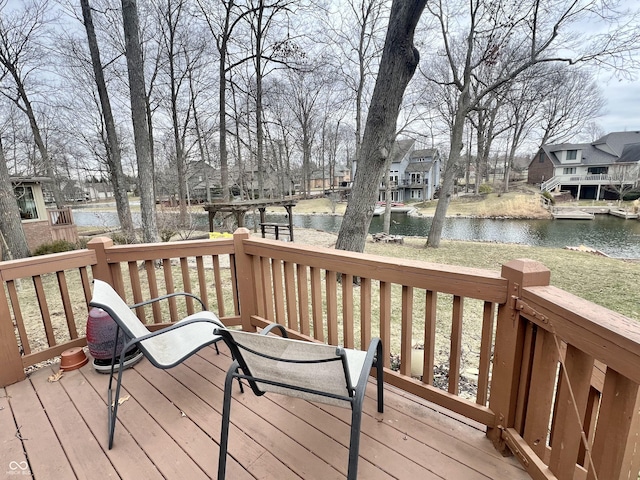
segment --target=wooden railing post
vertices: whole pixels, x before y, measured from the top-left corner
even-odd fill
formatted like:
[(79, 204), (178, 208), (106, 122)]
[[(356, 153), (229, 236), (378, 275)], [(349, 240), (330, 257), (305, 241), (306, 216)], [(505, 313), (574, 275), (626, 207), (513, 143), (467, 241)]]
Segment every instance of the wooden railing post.
[(504, 429), (513, 427), (515, 423), (517, 396), (523, 356), (525, 326), (520, 320), (519, 314), (515, 307), (515, 299), (521, 295), (521, 289), (525, 287), (549, 285), (550, 277), (550, 270), (539, 262), (526, 259), (518, 259), (503, 265), (501, 273), (502, 277), (508, 280), (508, 295), (507, 302), (499, 307), (498, 311), (489, 407), (496, 414), (496, 427), (488, 428), (487, 435), (493, 442), (496, 449), (502, 452), (506, 451), (506, 446), (501, 434)]
[(13, 323), (13, 316), (10, 310), (6, 294), (3, 292), (0, 296), (0, 388), (20, 381), (26, 378), (21, 354), (19, 350)]
[(234, 253), (236, 265), (236, 280), (242, 327), (244, 331), (255, 331), (256, 329), (251, 322), (251, 315), (256, 314), (256, 304), (254, 282), (252, 274), (252, 261), (250, 256), (244, 253), (243, 241), (249, 238), (250, 234), (248, 228), (240, 227), (234, 233)]
[(97, 262), (92, 268), (93, 277), (106, 282), (115, 287), (115, 286), (109, 265), (107, 259), (106, 249), (113, 246), (113, 240), (107, 237), (98, 237), (91, 240), (87, 243), (87, 248), (95, 251)]

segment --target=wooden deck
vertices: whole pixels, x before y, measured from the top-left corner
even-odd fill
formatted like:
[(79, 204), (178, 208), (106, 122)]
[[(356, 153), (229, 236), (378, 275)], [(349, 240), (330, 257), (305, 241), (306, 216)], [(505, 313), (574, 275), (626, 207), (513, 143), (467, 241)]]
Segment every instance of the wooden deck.
[[(207, 348), (176, 368), (166, 371), (155, 369), (145, 360), (125, 373), (123, 385), (129, 398), (121, 405), (113, 450), (106, 450), (107, 424), (105, 402), (108, 376), (96, 373), (90, 365), (66, 374), (57, 382), (48, 382), (48, 377), (59, 370), (57, 365), (36, 371), (25, 381), (0, 389), (0, 478), (21, 478), (31, 473), (36, 480), (85, 478), (164, 479), (203, 479), (216, 477), (224, 376), (230, 361), (228, 350), (223, 345), (219, 357), (213, 348)], [(530, 479), (515, 459), (501, 457), (478, 427), (391, 386), (385, 385), (385, 413), (376, 412), (375, 390), (372, 384), (365, 403), (360, 452), (359, 477), (365, 479)], [(229, 445), (228, 479), (338, 479), (346, 476), (350, 411), (275, 395), (257, 397), (248, 391), (243, 395), (234, 387)]]

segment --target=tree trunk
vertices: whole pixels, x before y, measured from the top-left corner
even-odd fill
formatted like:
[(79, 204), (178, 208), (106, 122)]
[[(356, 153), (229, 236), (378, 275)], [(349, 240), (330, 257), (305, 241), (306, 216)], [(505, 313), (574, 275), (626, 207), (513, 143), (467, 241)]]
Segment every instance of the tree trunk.
[(451, 134), (451, 146), (450, 153), (443, 172), (441, 191), (429, 232), (426, 245), (435, 248), (439, 247), (446, 214), (453, 193), (456, 173), (458, 164), (463, 146), (463, 136), (465, 120), (468, 110), (469, 95), (467, 89), (461, 93)]
[(23, 258), (30, 256), (30, 252), (22, 225), (20, 213), (10, 178), (2, 143), (0, 138), (0, 232), (4, 238), (7, 250), (2, 252), (2, 259), (5, 260)]
[(139, 34), (137, 6), (136, 0), (121, 0), (124, 31), (125, 37), (125, 50), (127, 62), (133, 126), (140, 190), (141, 214), (143, 237), (144, 242), (157, 242), (159, 238), (156, 219), (156, 212), (153, 182), (153, 168), (150, 150), (150, 140), (148, 127), (145, 97), (146, 97), (142, 55)]
[(121, 152), (114, 121), (100, 57), (99, 49), (94, 28), (89, 0), (81, 0), (81, 5), (95, 79), (106, 129), (108, 146), (107, 159), (111, 180), (114, 188), (114, 195), (118, 217), (123, 234), (132, 243), (136, 237), (126, 190), (126, 180), (123, 173), (121, 159)]
[(391, 9), (388, 28), (378, 74), (367, 117), (363, 139), (352, 190), (351, 199), (347, 207), (339, 233), (336, 248), (359, 252), (363, 252), (374, 208), (379, 185), (385, 170), (395, 136), (398, 113), (406, 87), (414, 73), (419, 61), (419, 54), (413, 43), (415, 29), (428, 0), (394, 0)]

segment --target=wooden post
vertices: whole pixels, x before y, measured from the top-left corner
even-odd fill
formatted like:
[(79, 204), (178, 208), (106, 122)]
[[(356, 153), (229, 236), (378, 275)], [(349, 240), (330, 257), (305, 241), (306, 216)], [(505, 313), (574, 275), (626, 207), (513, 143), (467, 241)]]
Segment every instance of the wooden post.
[(504, 429), (513, 427), (515, 423), (518, 390), (524, 344), (525, 325), (520, 320), (519, 314), (515, 307), (515, 299), (521, 295), (521, 289), (525, 287), (549, 285), (550, 277), (550, 270), (539, 262), (526, 259), (518, 259), (503, 265), (501, 275), (508, 280), (508, 295), (507, 302), (499, 307), (498, 312), (489, 408), (496, 414), (496, 427), (488, 428), (487, 435), (493, 442), (496, 449), (503, 453), (507, 451), (507, 447), (501, 435)]
[(237, 229), (234, 233), (234, 244), (236, 268), (236, 277), (238, 297), (242, 327), (244, 331), (255, 332), (256, 328), (251, 322), (251, 316), (256, 313), (256, 303), (252, 264), (252, 260), (250, 256), (244, 253), (243, 241), (249, 238), (250, 234), (249, 230), (243, 227)]
[(0, 388), (23, 380), (26, 378), (21, 354), (19, 350), (12, 319), (13, 317), (10, 310), (6, 294), (0, 294)]
[(115, 286), (107, 258), (106, 248), (107, 249), (113, 246), (113, 240), (107, 237), (98, 237), (91, 240), (87, 243), (87, 248), (95, 251), (97, 262), (92, 268), (93, 277), (106, 282), (115, 288)]

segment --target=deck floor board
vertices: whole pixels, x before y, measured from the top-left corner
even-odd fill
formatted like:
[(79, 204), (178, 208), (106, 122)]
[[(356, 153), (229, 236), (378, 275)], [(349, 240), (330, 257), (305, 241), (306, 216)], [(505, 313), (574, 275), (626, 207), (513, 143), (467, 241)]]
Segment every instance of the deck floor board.
[[(218, 356), (213, 348), (205, 349), (173, 369), (164, 371), (155, 368), (144, 360), (124, 374), (122, 397), (127, 398), (120, 407), (113, 450), (107, 450), (106, 395), (108, 376), (98, 373), (89, 365), (65, 374), (59, 381), (50, 383), (46, 379), (58, 369), (56, 365), (36, 371), (25, 381), (0, 389), (0, 474), (26, 466), (36, 480), (86, 478), (108, 478), (181, 479), (216, 478), (224, 377), (231, 360), (227, 349), (223, 346)], [(372, 382), (365, 401), (360, 450), (359, 477), (366, 479), (423, 479), (524, 480), (530, 478), (513, 458), (501, 458), (477, 425), (443, 413), (440, 408), (385, 384), (385, 413), (377, 413), (374, 386)], [(229, 480), (272, 479), (345, 479), (349, 438), (350, 411), (344, 409), (271, 394), (256, 398), (249, 390), (243, 395), (234, 384), (227, 470)]]

